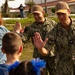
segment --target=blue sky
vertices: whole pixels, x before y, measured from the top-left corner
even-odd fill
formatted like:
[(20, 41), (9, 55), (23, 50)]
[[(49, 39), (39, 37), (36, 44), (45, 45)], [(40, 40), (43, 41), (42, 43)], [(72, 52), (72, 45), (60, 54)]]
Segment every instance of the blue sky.
[[(19, 7), (20, 4), (23, 4), (25, 7), (25, 0), (16, 0), (12, 1), (8, 1), (9, 8), (10, 7), (15, 8)], [(0, 0), (0, 8), (1, 6), (5, 1), (6, 0)]]

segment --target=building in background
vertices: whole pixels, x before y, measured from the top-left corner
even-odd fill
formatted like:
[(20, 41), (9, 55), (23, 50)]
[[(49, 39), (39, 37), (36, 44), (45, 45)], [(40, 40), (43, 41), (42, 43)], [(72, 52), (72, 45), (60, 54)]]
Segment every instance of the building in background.
[[(71, 13), (75, 14), (75, 0), (46, 0), (46, 6), (45, 5), (45, 0), (25, 0), (25, 2), (32, 1), (36, 2), (34, 3), (40, 5), (41, 5), (45, 11), (45, 7), (47, 7), (47, 12), (48, 16), (53, 16), (55, 14), (53, 13), (52, 13), (51, 9), (54, 8), (55, 8), (56, 3), (59, 1), (63, 1), (67, 2), (71, 10)], [(25, 9), (26, 10), (24, 10), (26, 14), (28, 13), (29, 9), (29, 8), (26, 4)], [(10, 10), (10, 13), (19, 13), (19, 10)]]
[[(51, 15), (52, 14), (51, 9), (55, 7), (55, 5), (58, 1), (62, 1), (60, 0), (46, 0), (47, 13), (49, 15)], [(67, 2), (71, 10), (72, 11), (70, 12), (75, 14), (75, 0), (61, 0)], [(35, 2), (35, 4), (41, 5), (45, 11), (45, 0), (27, 0), (24, 2), (33, 1)], [(28, 11), (28, 7), (27, 5), (25, 11)]]
[[(45, 0), (27, 0), (24, 2), (33, 1), (37, 4), (40, 4), (45, 2)], [(56, 1), (58, 0), (46, 0), (46, 2), (51, 2)]]

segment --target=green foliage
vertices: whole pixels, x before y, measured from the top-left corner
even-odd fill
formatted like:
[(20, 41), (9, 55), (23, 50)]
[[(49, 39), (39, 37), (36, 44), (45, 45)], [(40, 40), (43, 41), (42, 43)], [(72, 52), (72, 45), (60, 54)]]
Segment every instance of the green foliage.
[(34, 5), (36, 4), (32, 1), (28, 1), (28, 2), (24, 4), (28, 5), (29, 9), (29, 12), (27, 13), (31, 13), (31, 9), (33, 5)]
[(12, 16), (8, 13), (2, 13), (2, 17), (10, 17)]
[(33, 14), (29, 13), (27, 15), (28, 18), (33, 18)]
[(26, 3), (24, 3), (30, 7), (32, 7), (35, 3), (33, 1), (29, 1)]
[(5, 0), (4, 7), (4, 13), (6, 13), (6, 15), (9, 11), (8, 0)]
[(48, 17), (48, 14), (46, 12), (44, 16), (47, 17)]
[(71, 14), (75, 14), (75, 12), (71, 12)]
[(54, 13), (55, 13), (55, 7), (53, 7), (52, 9), (51, 7), (51, 12)]
[(19, 13), (13, 12), (15, 13), (10, 13), (11, 17), (14, 18), (19, 18), (20, 17), (20, 13)]

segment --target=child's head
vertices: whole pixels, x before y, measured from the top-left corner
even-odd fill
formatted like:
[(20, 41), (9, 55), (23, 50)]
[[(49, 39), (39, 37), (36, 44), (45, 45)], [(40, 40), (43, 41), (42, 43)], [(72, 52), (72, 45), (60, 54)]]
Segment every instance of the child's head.
[[(44, 73), (44, 69), (46, 64), (47, 63), (43, 61), (45, 60), (35, 59), (31, 61), (24, 61), (19, 64), (16, 68), (15, 70), (14, 68), (14, 75), (46, 75)], [(10, 75), (12, 75), (11, 72)]]
[(6, 33), (3, 37), (2, 42), (2, 51), (7, 54), (9, 55), (13, 55), (18, 52), (21, 52), (22, 50), (22, 39), (21, 38), (17, 33), (9, 32), (10, 33)]
[(24, 61), (22, 62), (18, 65), (14, 71), (14, 75), (36, 75), (32, 69), (33, 66), (31, 62), (27, 61)]

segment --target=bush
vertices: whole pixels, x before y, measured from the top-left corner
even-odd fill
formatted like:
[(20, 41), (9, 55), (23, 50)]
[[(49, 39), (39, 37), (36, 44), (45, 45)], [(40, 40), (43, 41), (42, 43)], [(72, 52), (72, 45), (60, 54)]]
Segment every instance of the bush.
[(33, 16), (33, 14), (29, 13), (27, 15), (28, 18), (32, 18)]
[(48, 17), (48, 14), (46, 12), (44, 16), (47, 17)]
[(20, 17), (20, 14), (18, 13), (10, 13), (12, 18), (16, 18)]
[(8, 13), (9, 14), (3, 13), (2, 12), (2, 17), (10, 17), (12, 16)]
[(55, 7), (53, 7), (52, 9), (51, 7), (51, 12), (54, 13), (55, 13)]
[(71, 12), (71, 14), (75, 14), (75, 12)]

